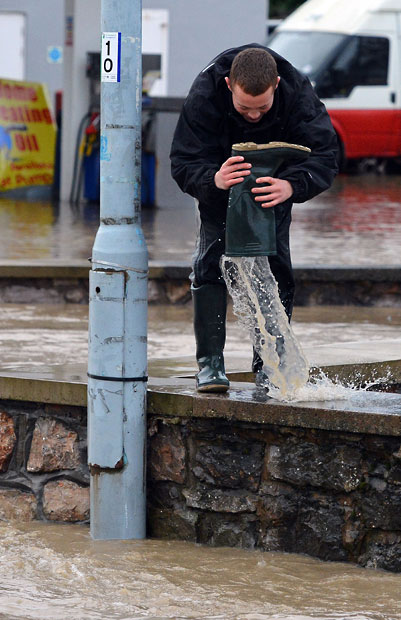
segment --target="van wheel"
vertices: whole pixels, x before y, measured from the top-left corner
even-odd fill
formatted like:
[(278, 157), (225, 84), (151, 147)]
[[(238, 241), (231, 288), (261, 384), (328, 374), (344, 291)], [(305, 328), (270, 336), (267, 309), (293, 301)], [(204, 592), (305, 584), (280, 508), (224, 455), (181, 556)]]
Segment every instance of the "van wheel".
[(346, 167), (347, 161), (345, 154), (344, 146), (340, 137), (336, 133), (337, 137), (337, 154), (336, 158), (339, 169), (340, 172), (344, 172)]

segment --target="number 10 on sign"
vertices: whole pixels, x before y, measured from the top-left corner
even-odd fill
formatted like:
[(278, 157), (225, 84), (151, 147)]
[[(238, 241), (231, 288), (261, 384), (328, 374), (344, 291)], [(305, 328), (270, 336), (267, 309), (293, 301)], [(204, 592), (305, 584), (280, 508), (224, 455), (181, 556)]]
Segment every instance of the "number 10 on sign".
[(102, 37), (101, 72), (101, 78), (102, 82), (120, 82), (120, 72), (121, 50), (121, 32), (103, 32)]

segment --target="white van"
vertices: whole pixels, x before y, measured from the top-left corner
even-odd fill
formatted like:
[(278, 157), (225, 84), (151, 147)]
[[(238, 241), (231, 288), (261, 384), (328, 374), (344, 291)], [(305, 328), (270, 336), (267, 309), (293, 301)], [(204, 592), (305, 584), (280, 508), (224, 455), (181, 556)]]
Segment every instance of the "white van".
[(276, 28), (267, 45), (287, 59), (297, 68), (309, 77), (318, 95), (325, 104), (339, 139), (342, 163), (349, 159), (366, 158), (396, 158), (401, 156), (401, 0), (307, 0)]

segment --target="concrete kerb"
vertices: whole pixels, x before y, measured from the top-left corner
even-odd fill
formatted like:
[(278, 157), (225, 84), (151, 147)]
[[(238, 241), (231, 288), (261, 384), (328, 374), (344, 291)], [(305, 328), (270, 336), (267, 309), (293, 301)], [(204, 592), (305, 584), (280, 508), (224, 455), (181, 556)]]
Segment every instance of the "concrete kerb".
[[(193, 378), (151, 378), (148, 385), (148, 415), (161, 415), (173, 418), (220, 418), (225, 420), (311, 429), (319, 429), (381, 435), (401, 436), (401, 395), (375, 392), (350, 392), (350, 399), (324, 402), (307, 402), (285, 403), (276, 401), (268, 397), (264, 391), (256, 388), (253, 383), (232, 382), (230, 390), (227, 394), (217, 395), (199, 394), (195, 392)], [(16, 401), (35, 402), (47, 404), (86, 407), (87, 399), (87, 383), (83, 378), (73, 380), (44, 379), (1, 372), (0, 377), (0, 397), (2, 401)]]

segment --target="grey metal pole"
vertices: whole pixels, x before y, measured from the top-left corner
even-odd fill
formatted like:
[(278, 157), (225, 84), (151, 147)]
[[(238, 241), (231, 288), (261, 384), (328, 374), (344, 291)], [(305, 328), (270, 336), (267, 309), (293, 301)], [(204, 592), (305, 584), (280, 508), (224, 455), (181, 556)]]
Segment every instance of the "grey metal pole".
[(141, 51), (141, 0), (102, 0), (101, 169), (100, 224), (94, 243), (90, 276), (88, 389), (88, 459), (91, 476), (91, 536), (95, 539), (145, 538), (145, 477), (147, 350), (147, 288), (148, 254), (140, 222), (141, 112), (142, 98)]

